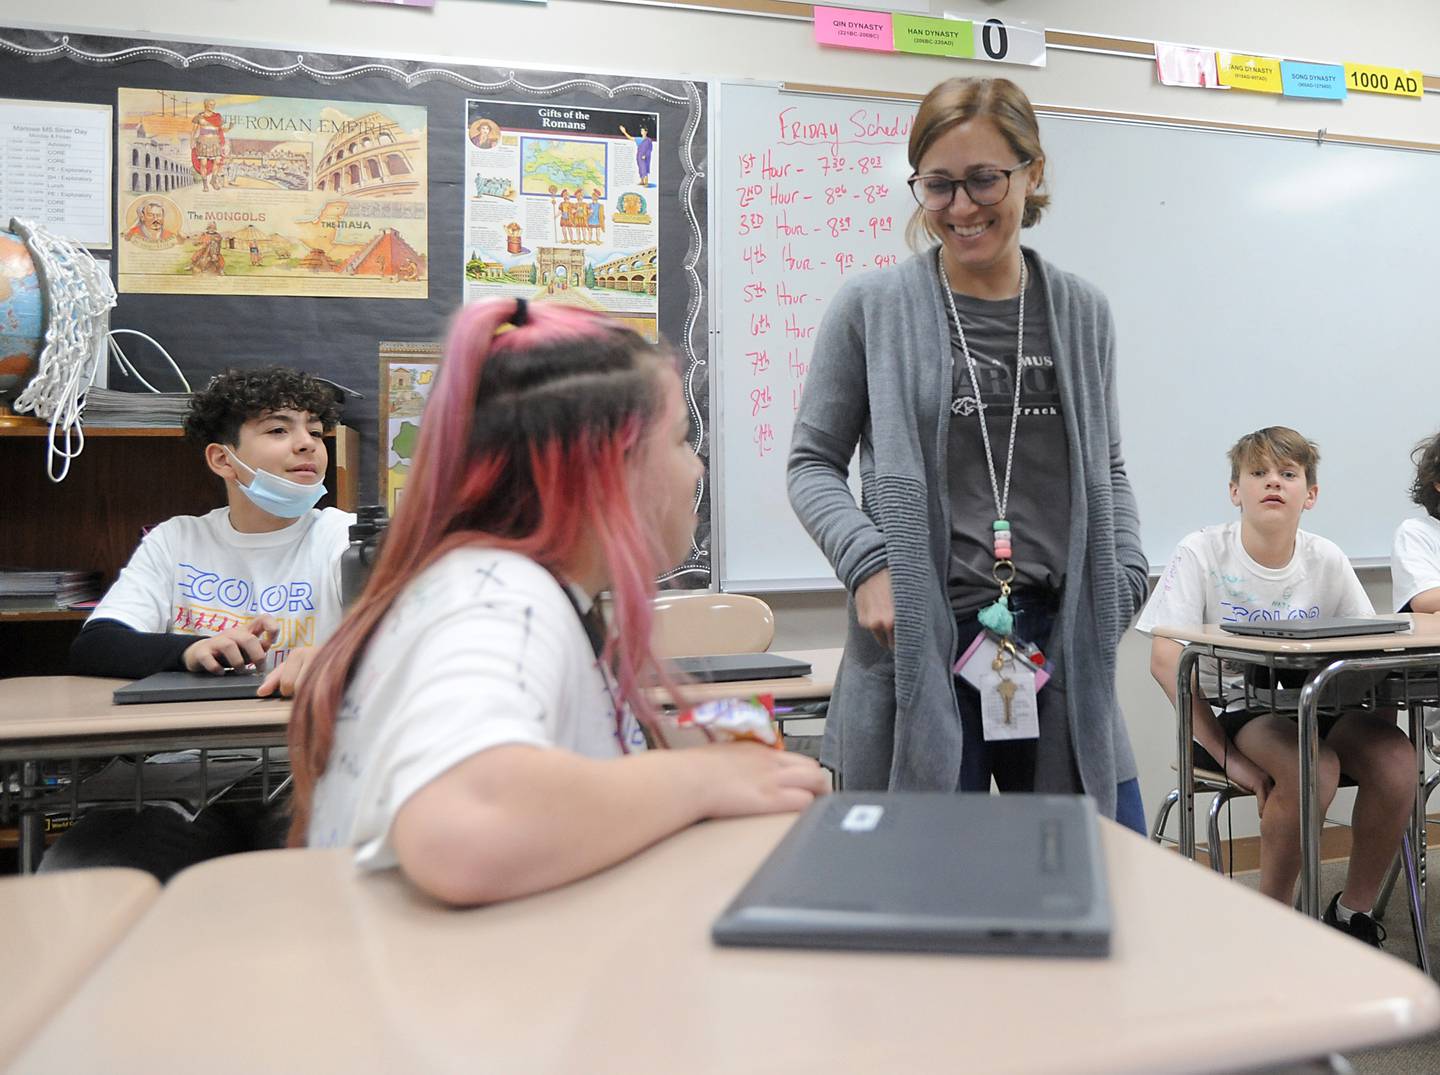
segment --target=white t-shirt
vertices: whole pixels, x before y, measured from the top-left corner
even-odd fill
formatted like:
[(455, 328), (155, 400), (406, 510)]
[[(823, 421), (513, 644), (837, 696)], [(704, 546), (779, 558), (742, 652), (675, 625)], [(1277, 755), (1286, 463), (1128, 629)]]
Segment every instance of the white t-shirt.
[(629, 751), (644, 750), (643, 733), (627, 709), (617, 731), (618, 696), (601, 668), (571, 600), (551, 573), (520, 553), (473, 547), (451, 551), (408, 585), (380, 623), (357, 664), (337, 718), (329, 763), (316, 788), (307, 841), (312, 847), (354, 846), (357, 865), (376, 870), (397, 864), (390, 833), (395, 816), (410, 796), (460, 762), (491, 747), (511, 744), (556, 747), (601, 760), (621, 755), (621, 734)]
[[(1294, 555), (1285, 567), (1267, 569), (1244, 552), (1239, 521), (1194, 532), (1182, 540), (1141, 613), (1135, 628), (1147, 634), (1159, 626), (1179, 627), (1265, 620), (1374, 615), (1374, 610), (1347, 558), (1332, 541), (1298, 529)], [(1212, 699), (1220, 694), (1213, 660), (1200, 661), (1199, 678), (1202, 692)], [(1243, 689), (1240, 671), (1227, 664), (1224, 677), (1225, 699), (1233, 702)]]
[(227, 506), (201, 516), (175, 516), (149, 531), (89, 619), (118, 621), (137, 631), (211, 635), (245, 624), (259, 613), (268, 613), (280, 623), (280, 632), (270, 651), (270, 664), (279, 663), (292, 648), (322, 644), (339, 624), (341, 613), (339, 566), (355, 516), (334, 508), (313, 509), (282, 530), (263, 533), (241, 533), (232, 527)]
[(1440, 586), (1440, 520), (1427, 515), (1421, 518), (1410, 518), (1401, 522), (1394, 535), (1391, 558), (1393, 607), (1397, 612), (1421, 593)]

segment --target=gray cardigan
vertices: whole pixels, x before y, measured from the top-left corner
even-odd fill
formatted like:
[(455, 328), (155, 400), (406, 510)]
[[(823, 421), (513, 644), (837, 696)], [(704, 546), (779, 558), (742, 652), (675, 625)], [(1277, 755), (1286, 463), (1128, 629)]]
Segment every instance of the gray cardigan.
[[(792, 507), (851, 595), (845, 655), (833, 691), (822, 757), (841, 772), (846, 789), (956, 790), (959, 781), (962, 737), (951, 667), (957, 655), (955, 626), (946, 591), (951, 528), (946, 469), (953, 364), (942, 288), (933, 248), (889, 270), (853, 278), (836, 294), (818, 332), (811, 367), (797, 416), (787, 468)], [(1135, 499), (1124, 470), (1115, 397), (1114, 331), (1107, 302), (1094, 287), (1029, 252), (1041, 275), (1069, 446), (1072, 519), (1064, 590), (1048, 652), (1066, 689), (1071, 735), (1084, 788), (1105, 815), (1114, 817), (1117, 783), (1136, 777), (1136, 765), (1114, 691), (1117, 644), (1146, 593), (1148, 566), (1141, 544)], [(896, 616), (893, 653), (857, 624), (853, 595), (859, 584), (886, 565), (891, 570)], [(857, 442), (862, 490), (858, 507), (845, 480)]]

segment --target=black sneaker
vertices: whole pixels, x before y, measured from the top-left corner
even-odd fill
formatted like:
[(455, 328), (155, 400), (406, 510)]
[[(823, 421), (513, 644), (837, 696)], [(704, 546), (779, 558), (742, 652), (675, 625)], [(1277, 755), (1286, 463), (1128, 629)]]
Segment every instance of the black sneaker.
[(1382, 948), (1382, 943), (1386, 938), (1386, 932), (1383, 926), (1367, 913), (1355, 912), (1348, 923), (1341, 923), (1338, 918), (1338, 904), (1340, 893), (1336, 893), (1321, 918), (1326, 924), (1359, 940), (1373, 947)]

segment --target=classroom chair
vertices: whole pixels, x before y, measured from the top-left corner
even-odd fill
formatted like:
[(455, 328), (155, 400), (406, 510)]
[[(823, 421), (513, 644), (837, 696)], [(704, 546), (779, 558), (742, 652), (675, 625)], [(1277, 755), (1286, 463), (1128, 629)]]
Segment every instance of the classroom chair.
[(765, 652), (774, 638), (774, 615), (764, 600), (752, 596), (718, 593), (677, 593), (660, 595), (655, 598), (652, 637), (655, 654), (661, 658), (720, 655)]

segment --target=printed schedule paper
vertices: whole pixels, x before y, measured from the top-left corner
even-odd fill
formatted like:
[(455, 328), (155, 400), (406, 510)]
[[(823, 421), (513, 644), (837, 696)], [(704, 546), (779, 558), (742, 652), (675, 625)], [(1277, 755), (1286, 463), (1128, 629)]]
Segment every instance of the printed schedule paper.
[(7, 229), (12, 216), (39, 223), (56, 234), (89, 248), (111, 248), (110, 210), (112, 109), (101, 104), (0, 99), (0, 214), (0, 230)]

